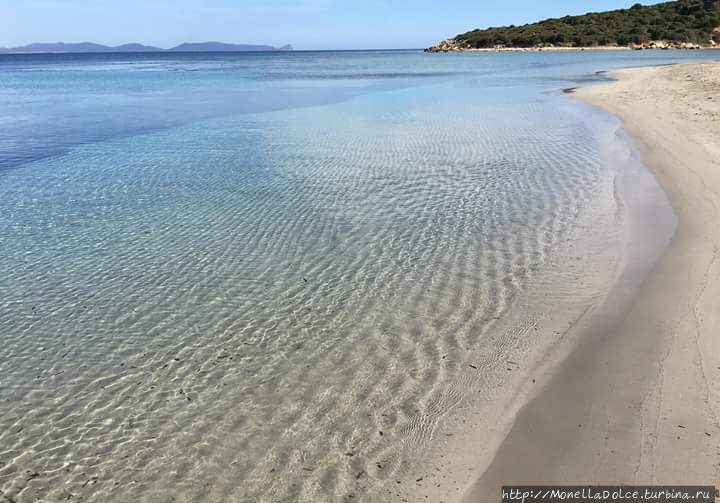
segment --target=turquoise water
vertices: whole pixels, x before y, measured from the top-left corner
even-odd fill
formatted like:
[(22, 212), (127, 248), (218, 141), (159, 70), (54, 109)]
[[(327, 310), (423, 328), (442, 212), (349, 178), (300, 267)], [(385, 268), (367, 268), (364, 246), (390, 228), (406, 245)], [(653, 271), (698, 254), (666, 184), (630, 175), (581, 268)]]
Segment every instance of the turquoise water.
[(435, 450), (469, 408), (498, 421), (505, 396), (523, 377), (507, 377), (517, 355), (533, 356), (557, 339), (549, 320), (571, 319), (600, 302), (623, 264), (623, 212), (616, 195), (617, 179), (637, 162), (614, 120), (562, 94), (559, 89), (605, 80), (598, 70), (694, 59), (698, 53), (494, 54), (434, 55), (406, 52), (144, 55), (0, 56), (0, 491), (14, 502), (75, 498), (87, 501), (347, 501), (389, 501), (405, 497)]

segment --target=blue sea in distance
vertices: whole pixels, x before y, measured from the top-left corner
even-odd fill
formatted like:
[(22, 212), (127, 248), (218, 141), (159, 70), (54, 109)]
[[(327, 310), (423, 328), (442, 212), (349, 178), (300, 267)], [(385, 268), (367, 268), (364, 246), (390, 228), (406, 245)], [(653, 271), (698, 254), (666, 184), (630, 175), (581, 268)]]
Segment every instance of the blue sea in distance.
[(626, 205), (618, 188), (629, 172), (648, 193), (660, 194), (614, 119), (559, 92), (563, 88), (606, 81), (602, 70), (718, 57), (716, 53), (654, 52), (426, 54), (419, 51), (218, 54), (0, 55), (0, 496), (11, 501), (260, 501), (416, 501), (432, 488), (462, 483), (447, 476), (456, 440), (502, 423), (505, 409), (532, 365), (571, 325), (605, 298), (624, 265)]

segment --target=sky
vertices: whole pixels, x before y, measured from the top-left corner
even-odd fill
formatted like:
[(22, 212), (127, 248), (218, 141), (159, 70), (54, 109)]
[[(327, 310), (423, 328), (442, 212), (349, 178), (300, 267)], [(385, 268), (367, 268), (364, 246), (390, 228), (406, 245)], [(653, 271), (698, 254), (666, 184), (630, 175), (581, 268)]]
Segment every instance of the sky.
[(0, 31), (0, 47), (10, 47), (35, 42), (75, 42), (88, 41), (113, 45), (136, 42), (168, 48), (183, 42), (219, 41), (233, 43), (282, 45), (291, 44), (297, 49), (352, 49), (421, 48), (474, 28), (531, 22), (549, 17), (629, 7), (638, 0), (311, 0), (0, 0), (0, 17), (3, 27)]

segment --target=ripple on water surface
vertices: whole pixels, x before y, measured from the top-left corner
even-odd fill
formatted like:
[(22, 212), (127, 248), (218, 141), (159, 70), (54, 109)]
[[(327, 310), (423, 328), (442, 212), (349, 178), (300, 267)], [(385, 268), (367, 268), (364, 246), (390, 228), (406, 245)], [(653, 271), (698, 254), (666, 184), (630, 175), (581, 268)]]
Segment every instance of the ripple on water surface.
[[(479, 392), (491, 396), (497, 368), (506, 369), (506, 355), (532, 335), (530, 329), (555, 303), (572, 302), (580, 286), (547, 282), (551, 270), (560, 278), (568, 239), (611, 199), (613, 172), (606, 167), (596, 132), (577, 110), (582, 106), (554, 98), (500, 107), (474, 105), (469, 91), (450, 85), (382, 93), (331, 106), (217, 119), (166, 131), (80, 146), (67, 154), (4, 173), (1, 189), (0, 346), (0, 489), (15, 501), (81, 499), (95, 501), (337, 501), (350, 495), (376, 501), (386, 481), (404, 480), (418, 452), (433, 438), (448, 412)], [(612, 232), (596, 227), (598, 236), (612, 240)], [(544, 294), (528, 301), (540, 286)]]

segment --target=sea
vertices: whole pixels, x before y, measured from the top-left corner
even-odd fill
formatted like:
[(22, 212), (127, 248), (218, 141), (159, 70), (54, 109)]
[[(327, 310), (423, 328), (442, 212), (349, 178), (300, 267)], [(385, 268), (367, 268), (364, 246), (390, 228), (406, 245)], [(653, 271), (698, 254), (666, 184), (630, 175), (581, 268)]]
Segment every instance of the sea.
[(459, 473), (452, 460), (461, 448), (487, 458), (528, 386), (529, 375), (577, 326), (601, 306), (631, 262), (635, 230), (657, 228), (657, 249), (667, 244), (674, 231), (658, 213), (672, 213), (666, 198), (616, 119), (577, 100), (562, 89), (607, 83), (610, 69), (720, 58), (716, 52), (643, 51), (428, 54), (412, 51), (0, 55), (0, 500), (10, 502), (256, 502), (425, 501), (429, 488), (448, 487), (459, 493), (471, 473)]

